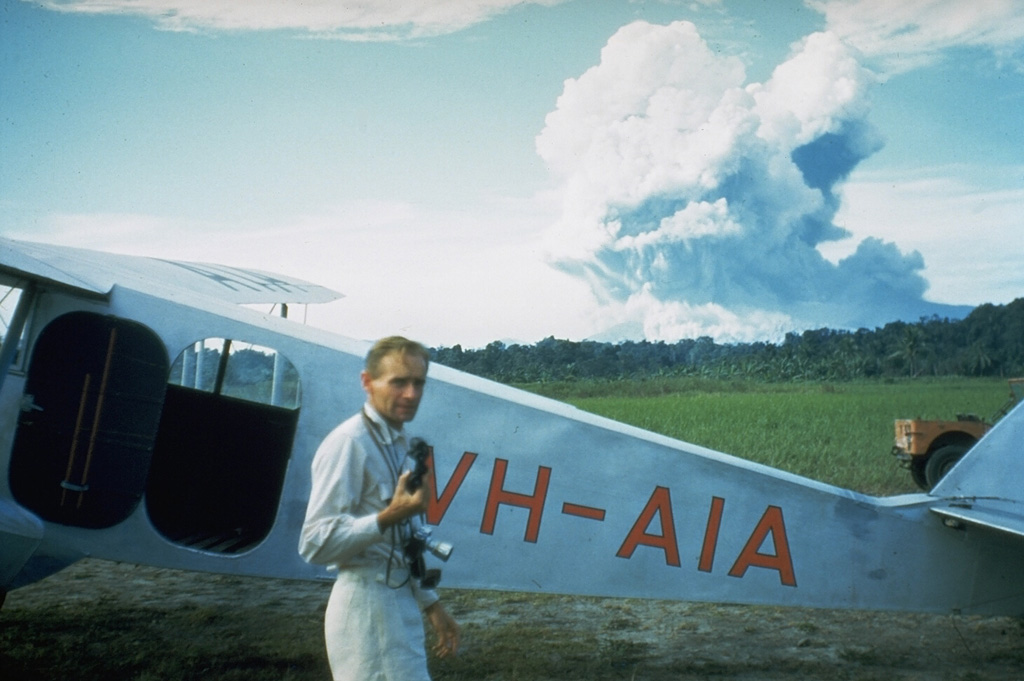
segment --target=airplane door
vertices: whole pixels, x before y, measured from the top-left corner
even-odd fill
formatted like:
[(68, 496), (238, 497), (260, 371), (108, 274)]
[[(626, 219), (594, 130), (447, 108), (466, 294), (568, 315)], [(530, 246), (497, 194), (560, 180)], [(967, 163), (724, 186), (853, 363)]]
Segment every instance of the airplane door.
[(127, 518), (139, 503), (145, 486), (165, 394), (169, 363), (164, 345), (151, 330), (135, 322), (88, 312), (71, 312), (55, 319), (42, 331), (33, 350), (27, 376), (24, 400), (11, 455), (9, 482), (14, 499), (47, 521), (89, 528), (111, 527)]

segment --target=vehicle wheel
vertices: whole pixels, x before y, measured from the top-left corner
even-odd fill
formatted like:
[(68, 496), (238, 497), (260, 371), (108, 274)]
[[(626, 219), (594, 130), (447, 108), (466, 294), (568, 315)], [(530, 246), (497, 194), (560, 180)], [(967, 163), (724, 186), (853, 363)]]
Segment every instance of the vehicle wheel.
[(917, 460), (922, 457), (915, 457), (914, 461), (911, 462), (909, 470), (913, 481), (921, 489), (926, 491), (930, 489), (930, 486), (927, 481), (925, 466), (925, 462)]
[(929, 489), (935, 486), (939, 481), (959, 460), (966, 452), (970, 447), (967, 445), (955, 444), (942, 447), (931, 454), (928, 459), (925, 469), (925, 477)]

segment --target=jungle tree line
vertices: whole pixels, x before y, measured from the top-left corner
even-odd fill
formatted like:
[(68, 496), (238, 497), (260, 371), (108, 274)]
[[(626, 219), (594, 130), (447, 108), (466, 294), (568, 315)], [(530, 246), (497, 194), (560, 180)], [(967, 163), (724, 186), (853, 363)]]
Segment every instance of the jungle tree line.
[(782, 342), (720, 344), (707, 337), (681, 340), (674, 343), (637, 341), (615, 343), (560, 340), (551, 336), (533, 345), (505, 344), (497, 340), (480, 349), (465, 350), (459, 345), (432, 349), (434, 362), (505, 383), (526, 383), (550, 381), (695, 376), (718, 379), (743, 378), (766, 381), (821, 380), (838, 381), (871, 378), (934, 376), (1024, 376), (1024, 297), (1005, 305), (983, 304), (961, 320), (933, 317), (913, 323), (894, 322), (873, 330), (863, 328), (855, 331), (820, 329), (788, 334)]

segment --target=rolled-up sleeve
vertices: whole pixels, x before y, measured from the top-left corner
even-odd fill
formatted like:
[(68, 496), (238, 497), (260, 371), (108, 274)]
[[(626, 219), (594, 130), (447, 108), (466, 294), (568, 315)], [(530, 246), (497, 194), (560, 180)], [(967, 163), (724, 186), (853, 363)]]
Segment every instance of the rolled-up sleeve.
[(421, 611), (425, 610), (431, 605), (439, 601), (439, 596), (435, 590), (421, 588), (418, 583), (413, 582), (412, 586), (414, 597)]
[(340, 426), (326, 438), (317, 451), (312, 466), (312, 488), (299, 543), (299, 553), (308, 562), (321, 565), (344, 565), (384, 538), (377, 523), (377, 504), (366, 503), (364, 489), (366, 482), (366, 454), (355, 439), (348, 436)]

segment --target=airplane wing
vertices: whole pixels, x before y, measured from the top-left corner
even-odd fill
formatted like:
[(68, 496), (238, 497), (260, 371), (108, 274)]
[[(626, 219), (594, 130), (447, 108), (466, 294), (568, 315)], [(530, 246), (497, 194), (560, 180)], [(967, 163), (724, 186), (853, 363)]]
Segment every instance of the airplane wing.
[(238, 304), (286, 303), (321, 303), (336, 300), (343, 295), (328, 288), (295, 278), (254, 270), (202, 263), (177, 261), (103, 253), (81, 249), (0, 238), (0, 284), (11, 285), (27, 279), (63, 289), (68, 289), (104, 298), (116, 284), (144, 292), (165, 293), (171, 288)]

